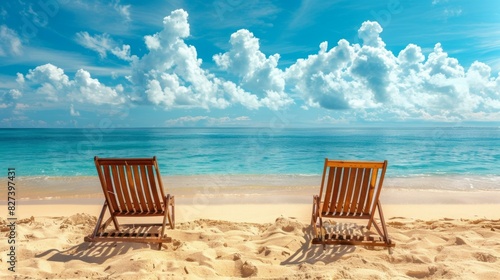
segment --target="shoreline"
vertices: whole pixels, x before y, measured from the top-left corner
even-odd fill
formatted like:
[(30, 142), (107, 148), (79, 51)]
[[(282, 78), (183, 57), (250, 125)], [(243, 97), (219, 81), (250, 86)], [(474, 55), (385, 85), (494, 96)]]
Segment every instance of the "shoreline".
[[(309, 223), (313, 195), (320, 191), (315, 187), (304, 187), (297, 192), (283, 191), (280, 187), (270, 188), (255, 188), (261, 192), (248, 193), (248, 189), (243, 193), (235, 191), (231, 192), (214, 192), (217, 189), (195, 188), (182, 192), (172, 189), (169, 193), (175, 196), (177, 217), (178, 221), (190, 221), (198, 219), (217, 219), (233, 221), (266, 222), (272, 222), (275, 218), (280, 216), (295, 217), (302, 222)], [(381, 194), (382, 208), (387, 219), (402, 216), (416, 219), (465, 218), (472, 219), (477, 218), (500, 219), (500, 191), (463, 191), (384, 189)], [(81, 213), (98, 216), (104, 201), (104, 196), (88, 198), (75, 198), (36, 200), (22, 200), (18, 202), (17, 207), (19, 218), (28, 218), (32, 216), (46, 216), (55, 217)]]
[[(295, 192), (298, 196), (313, 194), (320, 191), (321, 175), (301, 175), (297, 174), (283, 175), (237, 175), (212, 174), (208, 175), (179, 175), (169, 176), (161, 175), (167, 193), (186, 195), (192, 195), (198, 193), (205, 193), (213, 195), (252, 195), (273, 193), (289, 195)], [(500, 191), (500, 176), (440, 175), (430, 176), (400, 177), (386, 177), (382, 194), (395, 191), (420, 192), (440, 192), (465, 193), (476, 201), (480, 193), (490, 192), (494, 195)], [(57, 177), (41, 176), (26, 177), (16, 178), (16, 199), (24, 201), (74, 199), (102, 198), (102, 191), (97, 176), (61, 176)], [(455, 202), (464, 200), (454, 198)], [(489, 202), (488, 196), (483, 197)], [(0, 201), (6, 201), (3, 197)]]
[[(309, 203), (314, 195), (318, 194), (320, 188), (307, 186), (298, 188), (290, 187), (286, 188), (280, 187), (273, 187), (257, 186), (242, 189), (222, 188), (193, 187), (188, 189), (184, 188), (171, 188), (165, 192), (185, 201), (195, 201), (199, 200), (208, 201), (212, 204), (231, 204), (238, 203), (263, 204), (275, 202), (293, 204), (300, 204)], [(382, 191), (380, 200), (385, 204), (403, 205), (434, 204), (493, 204), (500, 203), (500, 191), (483, 190), (465, 191), (423, 189), (387, 188)], [(25, 205), (64, 204), (81, 204), (85, 205), (94, 204), (99, 204), (105, 199), (101, 192), (90, 196), (66, 197), (55, 197), (31, 199), (18, 199), (16, 200)], [(0, 200), (0, 202), (6, 202), (6, 200)]]

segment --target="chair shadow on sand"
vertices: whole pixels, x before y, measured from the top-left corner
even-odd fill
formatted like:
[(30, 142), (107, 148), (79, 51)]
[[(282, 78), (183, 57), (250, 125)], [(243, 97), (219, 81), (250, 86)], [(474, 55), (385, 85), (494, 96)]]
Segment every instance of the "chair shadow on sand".
[[(111, 244), (113, 242), (98, 242), (92, 243), (84, 242), (71, 247), (65, 250), (51, 249), (35, 255), (36, 258), (44, 258), (48, 261), (59, 262), (66, 262), (74, 260), (82, 261), (91, 264), (102, 264), (108, 260), (115, 257), (126, 254), (131, 251), (152, 248), (157, 244), (141, 243), (118, 242)], [(329, 264), (337, 261), (347, 254), (355, 252), (357, 246), (343, 245), (328, 246), (324, 249), (322, 245), (316, 245), (311, 243), (313, 237), (311, 225), (305, 229), (304, 242), (300, 248), (279, 264), (282, 265), (298, 265), (303, 263), (314, 264), (318, 262)]]
[(79, 260), (87, 263), (102, 264), (111, 258), (121, 255), (123, 255), (133, 250), (140, 250), (140, 249), (156, 247), (158, 245), (143, 243), (133, 243), (117, 242), (113, 244), (109, 242), (98, 242), (91, 244), (85, 242), (64, 250), (51, 249), (34, 256), (37, 258), (45, 258), (49, 261), (60, 262), (67, 262), (73, 260)]
[(340, 259), (347, 254), (352, 253), (356, 250), (356, 246), (344, 245), (328, 246), (324, 249), (322, 245), (316, 245), (311, 243), (313, 238), (312, 227), (309, 225), (305, 230), (304, 242), (300, 248), (296, 252), (291, 255), (285, 260), (280, 263), (282, 265), (295, 265), (305, 263), (313, 264), (317, 262), (322, 262), (326, 264), (332, 263)]

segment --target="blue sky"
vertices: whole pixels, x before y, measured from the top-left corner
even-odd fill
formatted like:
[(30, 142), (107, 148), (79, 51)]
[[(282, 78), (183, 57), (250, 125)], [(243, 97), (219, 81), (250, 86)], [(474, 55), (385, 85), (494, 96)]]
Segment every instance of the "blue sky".
[(1, 2), (0, 7), (0, 127), (107, 127), (249, 126), (299, 127), (372, 125), (497, 124), (500, 117), (500, 6), (496, 1), (415, 0), (359, 1), (254, 1), (232, 0), (202, 1), (117, 1), (19, 0)]

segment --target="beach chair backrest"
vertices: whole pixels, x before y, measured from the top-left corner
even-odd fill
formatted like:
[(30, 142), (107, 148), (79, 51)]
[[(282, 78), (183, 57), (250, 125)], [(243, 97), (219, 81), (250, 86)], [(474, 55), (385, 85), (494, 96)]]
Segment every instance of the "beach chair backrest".
[(94, 159), (99, 178), (111, 213), (145, 214), (144, 215), (160, 212), (164, 203), (165, 194), (163, 189), (161, 177), (156, 157), (150, 158), (136, 158), (132, 159), (116, 158), (101, 158), (95, 157)]
[(320, 210), (323, 215), (335, 217), (336, 216), (346, 217), (349, 216), (355, 218), (374, 214), (376, 205), (378, 201), (384, 178), (387, 165), (387, 161), (380, 162), (360, 161), (347, 161), (331, 160), (325, 159), (325, 162), (320, 192), (320, 196), (324, 202)]

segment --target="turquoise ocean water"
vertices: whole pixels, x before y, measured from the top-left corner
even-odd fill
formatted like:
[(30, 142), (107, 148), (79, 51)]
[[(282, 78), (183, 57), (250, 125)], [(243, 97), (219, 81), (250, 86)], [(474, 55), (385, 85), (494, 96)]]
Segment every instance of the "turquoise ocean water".
[[(162, 174), (169, 175), (232, 174), (274, 175), (279, 174), (306, 176), (321, 175), (325, 156), (332, 159), (344, 159), (389, 160), (388, 177), (465, 176), (490, 179), (500, 177), (500, 128), (443, 127), (439, 128), (330, 128), (304, 129), (242, 128), (160, 128), (110, 129), (0, 129), (0, 154), (3, 168), (15, 167), (18, 176), (38, 177), (77, 176), (95, 176), (96, 172), (93, 163), (93, 157), (146, 157), (157, 156)], [(500, 186), (490, 185), (489, 189), (500, 189)]]

